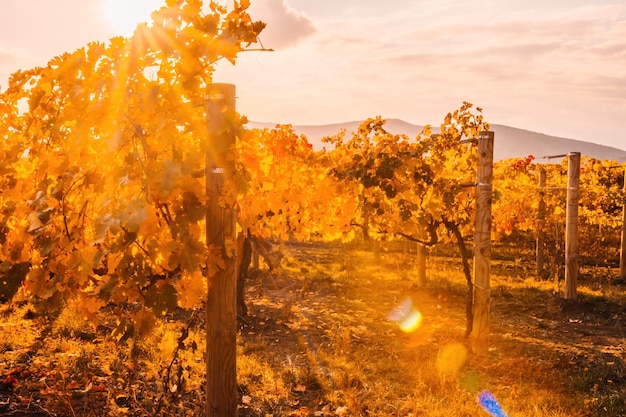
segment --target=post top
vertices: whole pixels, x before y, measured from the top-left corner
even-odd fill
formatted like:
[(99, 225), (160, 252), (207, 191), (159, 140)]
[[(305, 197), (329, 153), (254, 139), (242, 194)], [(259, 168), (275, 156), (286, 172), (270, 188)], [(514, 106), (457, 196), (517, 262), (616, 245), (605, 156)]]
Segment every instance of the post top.
[(481, 139), (493, 139), (494, 137), (494, 132), (492, 131), (481, 131), (479, 134), (478, 138)]

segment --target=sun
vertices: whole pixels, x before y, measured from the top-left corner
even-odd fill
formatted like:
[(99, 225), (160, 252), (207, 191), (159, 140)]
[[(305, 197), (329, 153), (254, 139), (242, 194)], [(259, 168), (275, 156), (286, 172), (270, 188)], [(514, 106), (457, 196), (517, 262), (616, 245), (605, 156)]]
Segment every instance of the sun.
[(107, 25), (114, 31), (116, 35), (131, 36), (136, 28), (137, 24), (150, 21), (152, 12), (158, 9), (165, 4), (165, 0), (102, 0), (101, 6), (102, 16)]

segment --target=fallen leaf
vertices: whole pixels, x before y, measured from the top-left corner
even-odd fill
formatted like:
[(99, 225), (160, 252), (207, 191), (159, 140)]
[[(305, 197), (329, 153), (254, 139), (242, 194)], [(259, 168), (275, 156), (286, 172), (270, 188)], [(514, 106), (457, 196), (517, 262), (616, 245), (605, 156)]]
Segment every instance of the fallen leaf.
[(326, 405), (319, 411), (317, 411), (313, 414), (317, 417), (321, 417), (328, 416), (332, 415), (331, 408), (330, 410), (330, 405)]
[(71, 390), (79, 388), (79, 385), (77, 381), (72, 381), (64, 387), (66, 388), (65, 389)]
[(335, 415), (342, 417), (347, 415), (348, 411), (348, 407), (344, 406), (339, 406), (335, 411)]
[(311, 415), (310, 410), (306, 407), (303, 406), (296, 410), (292, 411), (289, 415), (291, 417), (306, 417)]

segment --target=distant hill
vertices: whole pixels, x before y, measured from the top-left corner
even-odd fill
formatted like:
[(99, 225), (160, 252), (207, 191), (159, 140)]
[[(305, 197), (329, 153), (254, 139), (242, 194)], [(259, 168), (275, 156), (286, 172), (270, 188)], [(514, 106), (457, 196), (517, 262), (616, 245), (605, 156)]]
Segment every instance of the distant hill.
[[(589, 142), (552, 136), (517, 128), (491, 123), (490, 128), (495, 133), (494, 158), (498, 160), (509, 158), (523, 157), (532, 154), (538, 159), (547, 156), (566, 154), (570, 152), (579, 152), (583, 155), (605, 160), (614, 160), (619, 163), (626, 162), (626, 151), (612, 147), (596, 144)], [(320, 149), (327, 144), (321, 142), (322, 137), (333, 136), (345, 129), (347, 138), (358, 129), (359, 121), (321, 125), (293, 125), (294, 131), (300, 134), (304, 134), (315, 149)], [(397, 119), (389, 119), (385, 126), (386, 130), (395, 134), (405, 134), (411, 138), (415, 138), (421, 131), (423, 126), (413, 124)], [(248, 122), (248, 128), (273, 128), (276, 124), (272, 123), (258, 122)], [(437, 130), (433, 127), (433, 132)]]

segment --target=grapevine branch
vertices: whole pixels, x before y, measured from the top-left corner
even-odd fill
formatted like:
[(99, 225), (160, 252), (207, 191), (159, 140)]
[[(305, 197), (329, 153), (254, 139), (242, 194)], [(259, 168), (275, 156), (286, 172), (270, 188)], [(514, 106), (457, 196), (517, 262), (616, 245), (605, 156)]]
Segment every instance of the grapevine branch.
[(65, 206), (65, 199), (74, 186), (81, 180), (86, 176), (82, 175), (74, 181), (70, 185), (67, 191), (63, 193), (62, 197), (61, 198), (61, 206), (63, 218), (64, 226), (67, 238), (71, 241), (71, 232), (70, 234), (67, 218)]
[(165, 395), (169, 390), (168, 387), (171, 376), (171, 371), (178, 357), (178, 351), (185, 348), (184, 341), (188, 338), (190, 329), (194, 326), (198, 318), (199, 309), (194, 309), (187, 324), (181, 333), (177, 340), (177, 345), (172, 355), (172, 358), (167, 368), (163, 381), (163, 390), (159, 396), (157, 403), (156, 409), (152, 416), (158, 416), (163, 405), (163, 399)]
[(444, 218), (443, 223), (445, 226), (455, 237), (461, 254), (463, 271), (468, 285), (468, 291), (466, 305), (466, 321), (467, 319), (465, 338), (469, 337), (471, 333), (473, 325), (473, 285), (471, 272), (469, 264), (469, 252), (465, 244), (465, 241), (457, 224)]
[(397, 235), (407, 239), (414, 242), (422, 244), (426, 246), (432, 246), (436, 245), (439, 241), (437, 230), (438, 226), (442, 223), (436, 221), (432, 221), (428, 226), (428, 232), (430, 236), (430, 240), (427, 241), (422, 239), (416, 238), (414, 236), (406, 234), (402, 232), (396, 233)]

